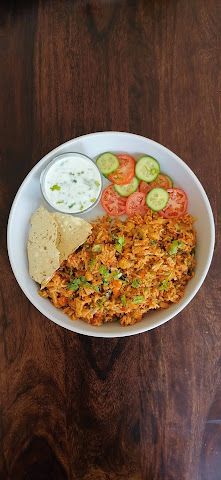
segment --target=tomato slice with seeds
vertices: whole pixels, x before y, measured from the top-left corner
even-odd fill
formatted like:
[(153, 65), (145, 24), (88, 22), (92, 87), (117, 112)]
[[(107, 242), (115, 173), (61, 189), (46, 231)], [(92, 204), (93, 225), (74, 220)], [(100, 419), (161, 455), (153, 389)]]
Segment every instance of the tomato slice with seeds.
[(145, 193), (141, 192), (134, 192), (134, 193), (130, 195), (127, 199), (126, 206), (126, 212), (128, 216), (130, 216), (136, 214), (145, 215), (146, 212), (147, 214), (148, 208), (146, 204), (146, 197)]
[(188, 202), (186, 194), (182, 189), (174, 188), (173, 189), (169, 189), (167, 190), (169, 194), (169, 199), (167, 205), (163, 210), (159, 212), (160, 216), (167, 219), (174, 218), (178, 218), (182, 216), (186, 213), (187, 209), (187, 204)]
[(102, 206), (107, 213), (111, 216), (118, 216), (122, 215), (126, 213), (126, 198), (119, 195), (118, 194), (115, 190), (113, 185), (110, 185), (104, 189), (102, 193), (101, 200), (101, 202)]
[(118, 154), (117, 157), (120, 163), (119, 167), (111, 174), (108, 176), (109, 180), (115, 184), (120, 185), (128, 184), (131, 181), (135, 174), (135, 160), (132, 156), (125, 154)]
[(139, 185), (138, 190), (139, 188), (139, 192), (144, 193), (146, 196), (148, 192), (149, 194), (149, 191), (154, 187), (151, 187), (151, 183), (148, 183), (142, 180)]
[(151, 188), (163, 188), (167, 190), (168, 189), (172, 188), (173, 184), (173, 183), (170, 177), (162, 173), (158, 175), (154, 182), (152, 182), (152, 186), (154, 183), (154, 187)]
[(162, 188), (166, 190), (170, 189), (172, 186), (172, 180), (168, 176), (163, 174), (159, 174), (155, 180), (149, 183), (145, 182), (146, 181), (141, 181), (139, 185), (139, 191), (145, 193), (147, 196), (147, 193), (154, 188)]

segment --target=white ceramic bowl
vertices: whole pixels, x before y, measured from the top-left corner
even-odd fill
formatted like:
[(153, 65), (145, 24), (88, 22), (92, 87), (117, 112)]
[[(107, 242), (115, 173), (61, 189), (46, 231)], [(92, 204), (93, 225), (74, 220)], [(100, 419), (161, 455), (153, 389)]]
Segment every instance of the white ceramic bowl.
[[(99, 202), (101, 196), (103, 184), (102, 180), (102, 176), (95, 162), (91, 159), (85, 155), (73, 152), (71, 153), (67, 153), (59, 155), (54, 158), (48, 163), (46, 168), (42, 172), (40, 178), (40, 183), (42, 194), (46, 202), (54, 209), (62, 213), (75, 215), (81, 215), (86, 213), (92, 210)], [(80, 159), (87, 163), (88, 165), (92, 165), (95, 175), (99, 178), (100, 186), (99, 191), (98, 189), (98, 194), (94, 202), (88, 207), (82, 211), (78, 210), (75, 212), (70, 212), (67, 207), (62, 209), (62, 206), (56, 205), (55, 207), (48, 197), (47, 190), (45, 186), (45, 180), (47, 175), (51, 168), (59, 162), (69, 159), (70, 158), (73, 162), (72, 167), (77, 161), (79, 166)]]
[[(12, 206), (9, 218), (7, 236), (9, 257), (14, 274), (22, 290), (34, 306), (46, 317), (61, 326), (72, 331), (90, 336), (105, 337), (122, 337), (140, 333), (159, 326), (177, 315), (194, 297), (202, 284), (208, 271), (213, 256), (215, 233), (213, 215), (207, 196), (200, 182), (188, 166), (175, 154), (163, 146), (149, 139), (129, 133), (117, 132), (97, 132), (73, 139), (58, 147), (48, 154), (32, 169), (23, 182), (17, 193)], [(161, 170), (173, 178), (176, 186), (184, 189), (187, 194), (189, 202), (189, 211), (196, 219), (195, 227), (197, 232), (197, 241), (196, 256), (197, 264), (194, 278), (187, 285), (183, 299), (165, 310), (153, 311), (145, 316), (141, 322), (129, 327), (121, 327), (118, 323), (108, 324), (98, 327), (93, 327), (81, 321), (72, 321), (46, 299), (39, 296), (37, 284), (29, 277), (26, 248), (30, 217), (33, 212), (43, 201), (40, 186), (40, 175), (50, 161), (56, 156), (65, 152), (79, 152), (93, 158), (104, 151), (125, 152), (133, 154), (146, 153), (154, 157), (160, 162)], [(90, 219), (103, 214), (103, 211), (99, 205), (83, 218)]]

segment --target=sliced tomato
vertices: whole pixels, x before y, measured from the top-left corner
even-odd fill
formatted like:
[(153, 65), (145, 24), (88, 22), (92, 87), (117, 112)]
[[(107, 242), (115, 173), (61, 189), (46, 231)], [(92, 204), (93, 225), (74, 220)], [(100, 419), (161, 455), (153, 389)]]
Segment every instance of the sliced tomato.
[(152, 182), (152, 188), (160, 187), (161, 188), (167, 189), (171, 188), (173, 184), (172, 185), (172, 180), (168, 176), (163, 174), (159, 174), (155, 180), (156, 181)]
[(159, 174), (155, 180), (149, 183), (145, 182), (146, 181), (141, 181), (139, 185), (139, 191), (145, 193), (147, 196), (147, 193), (154, 188), (163, 188), (167, 190), (172, 187), (172, 180), (168, 176), (163, 174)]
[(145, 215), (146, 212), (147, 214), (148, 208), (146, 204), (146, 197), (145, 193), (141, 192), (134, 192), (134, 193), (130, 195), (127, 199), (126, 206), (126, 214), (130, 216), (136, 214)]
[(149, 192), (153, 187), (152, 188), (151, 183), (148, 183), (144, 181), (141, 181), (138, 188), (139, 190), (139, 192), (144, 193), (146, 195), (148, 194), (146, 193), (150, 193)]
[(186, 213), (187, 209), (187, 204), (188, 202), (186, 194), (182, 189), (174, 188), (173, 189), (169, 189), (167, 190), (169, 194), (169, 199), (166, 207), (160, 212), (159, 211), (160, 216), (161, 216), (168, 219), (171, 218), (178, 218), (182, 216)]
[(121, 155), (117, 155), (117, 157), (120, 163), (119, 167), (111, 174), (108, 176), (109, 180), (115, 184), (120, 185), (128, 184), (131, 181), (135, 174), (135, 160), (132, 156), (125, 154), (119, 154)]
[(110, 185), (104, 189), (102, 193), (101, 200), (101, 202), (102, 206), (107, 213), (111, 216), (118, 216), (122, 215), (126, 213), (126, 198), (119, 195), (118, 194), (115, 190), (113, 185)]

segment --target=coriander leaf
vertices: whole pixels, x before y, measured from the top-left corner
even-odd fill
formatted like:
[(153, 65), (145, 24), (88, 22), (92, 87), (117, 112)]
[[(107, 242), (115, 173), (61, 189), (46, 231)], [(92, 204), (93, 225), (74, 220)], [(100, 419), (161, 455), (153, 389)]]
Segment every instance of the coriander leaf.
[(167, 291), (169, 287), (169, 282), (168, 280), (164, 280), (160, 283), (159, 290), (162, 291)]
[(92, 284), (86, 280), (87, 279), (83, 276), (78, 277), (80, 278), (76, 278), (71, 281), (67, 286), (68, 289), (73, 291), (77, 291), (80, 287), (92, 287)]
[(110, 273), (109, 272), (107, 268), (108, 267), (106, 267), (103, 265), (101, 265), (99, 269), (99, 273), (102, 275), (106, 275)]
[(133, 288), (138, 288), (140, 284), (140, 280), (138, 279), (134, 279), (131, 284)]
[(144, 301), (144, 297), (142, 296), (135, 296), (132, 301), (133, 301), (134, 304), (139, 304), (143, 302)]
[(49, 188), (53, 191), (56, 190), (61, 190), (61, 188), (58, 184), (55, 184)]
[(100, 290), (98, 285), (94, 285), (93, 287), (94, 291), (98, 293)]
[(109, 270), (103, 265), (101, 265), (99, 269), (99, 273), (103, 276), (103, 281), (107, 283), (108, 279), (110, 275)]
[(127, 302), (126, 300), (126, 296), (124, 295), (122, 295), (121, 298), (121, 304), (122, 302), (123, 306), (126, 306)]
[(85, 282), (86, 280), (85, 276), (81, 276), (79, 277), (80, 281), (81, 282)]
[(169, 254), (172, 255), (176, 255), (178, 251), (179, 248), (182, 248), (183, 244), (183, 242), (181, 242), (178, 240), (174, 240), (174, 242), (173, 240), (169, 249)]
[(69, 283), (68, 283), (67, 287), (69, 290), (76, 291), (79, 289), (81, 282), (82, 281), (78, 278), (75, 279)]

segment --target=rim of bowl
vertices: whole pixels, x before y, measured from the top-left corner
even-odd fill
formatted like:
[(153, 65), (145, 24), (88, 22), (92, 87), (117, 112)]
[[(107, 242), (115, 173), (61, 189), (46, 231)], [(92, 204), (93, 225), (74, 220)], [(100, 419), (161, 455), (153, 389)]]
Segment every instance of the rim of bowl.
[[(90, 211), (99, 203), (102, 191), (103, 186), (103, 182), (101, 174), (95, 162), (88, 156), (79, 152), (67, 152), (60, 154), (55, 157), (46, 165), (45, 169), (41, 172), (40, 177), (40, 184), (41, 192), (44, 198), (48, 205), (50, 205), (54, 210), (59, 212), (62, 213), (70, 215), (78, 215), (84, 213), (86, 213)], [(75, 212), (69, 212), (59, 207), (55, 207), (49, 200), (46, 195), (44, 185), (45, 178), (52, 165), (53, 165), (58, 161), (60, 160), (60, 157), (65, 157), (73, 155), (77, 155), (83, 157), (93, 165), (99, 174), (100, 182), (100, 188), (98, 197), (97, 197), (95, 202), (85, 209), (83, 210), (78, 210)]]
[[(109, 338), (118, 338), (130, 336), (142, 333), (154, 329), (170, 320), (180, 313), (190, 302), (199, 290), (203, 283), (208, 272), (212, 260), (215, 242), (215, 227), (212, 209), (206, 193), (201, 183), (195, 174), (187, 164), (171, 150), (156, 141), (140, 135), (129, 132), (113, 131), (101, 131), (82, 135), (69, 140), (56, 147), (45, 155), (28, 173), (21, 184), (13, 200), (8, 220), (7, 231), (7, 246), (10, 264), (14, 275), (21, 289), (29, 300), (41, 314), (58, 325), (72, 332), (92, 337)], [(38, 304), (35, 299), (26, 287), (20, 285), (13, 259), (10, 240), (11, 236), (10, 231), (12, 227), (13, 218), (17, 200), (20, 196), (23, 185), (27, 183), (30, 176), (38, 170), (40, 165), (47, 161), (47, 158), (59, 151), (62, 147), (70, 145), (75, 141), (81, 140), (89, 136), (103, 136), (107, 134), (111, 136), (119, 135), (126, 136), (130, 135), (139, 139), (147, 140), (159, 147), (164, 151), (169, 153), (175, 160), (179, 162), (182, 166), (194, 179), (201, 193), (206, 206), (209, 218), (211, 237), (209, 248), (209, 253), (205, 265), (203, 273), (200, 280), (193, 290), (189, 294), (182, 306), (177, 305), (177, 309), (175, 313), (166, 313), (164, 320), (156, 321), (155, 324), (147, 327), (142, 326), (138, 323), (130, 327), (122, 327), (122, 332), (115, 333), (113, 332), (100, 332), (99, 327), (95, 330), (90, 332), (85, 331), (80, 327), (73, 328), (70, 324), (66, 325), (64, 321), (54, 318), (55, 316), (49, 314), (45, 316), (45, 313)], [(75, 325), (73, 321), (73, 326)]]

